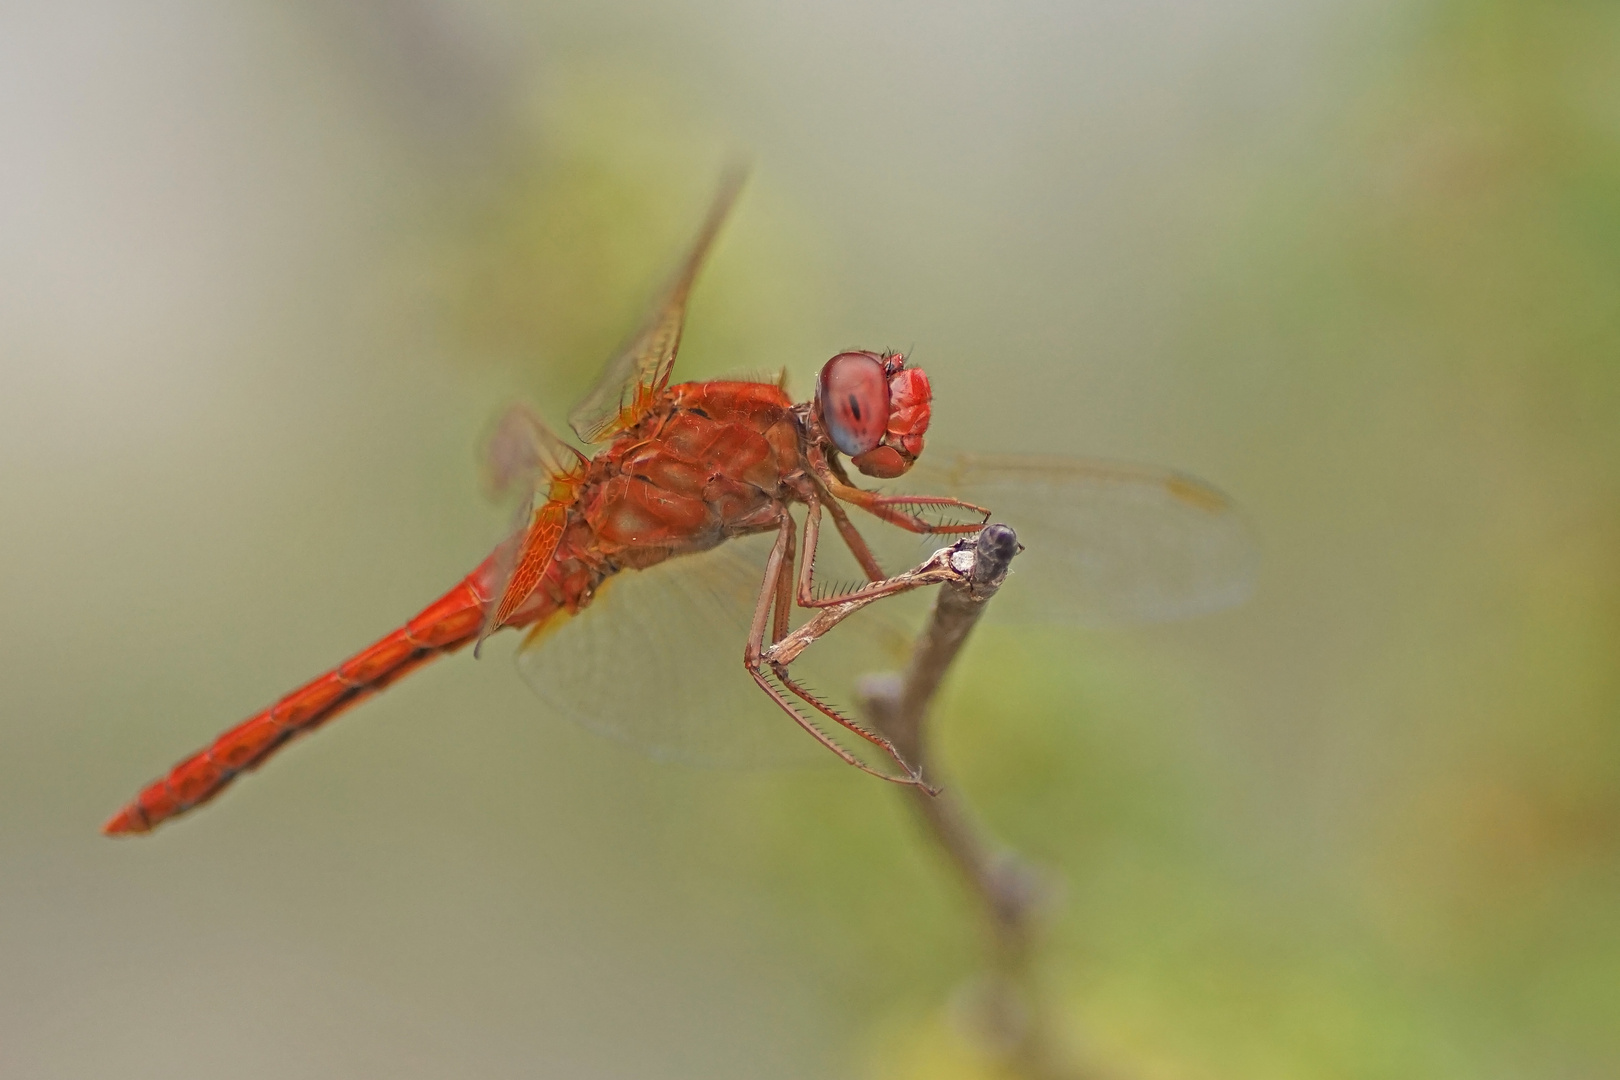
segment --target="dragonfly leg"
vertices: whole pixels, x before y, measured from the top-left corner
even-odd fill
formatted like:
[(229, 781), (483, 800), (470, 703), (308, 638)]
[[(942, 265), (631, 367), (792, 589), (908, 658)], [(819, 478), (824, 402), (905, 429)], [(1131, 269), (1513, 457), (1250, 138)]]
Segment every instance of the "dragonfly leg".
[[(819, 540), (820, 515), (822, 503), (819, 494), (812, 488), (804, 493), (807, 509), (804, 530), (804, 552), (801, 560), (796, 594), (798, 605), (808, 608), (830, 606), (839, 602), (841, 598), (837, 597), (819, 599), (814, 596), (813, 575)], [(785, 631), (773, 637), (773, 644), (784, 636)], [(884, 576), (879, 572), (874, 581)]]
[(889, 739), (844, 716), (789, 677), (787, 664), (770, 663), (771, 670), (783, 687), (821, 714), (882, 750), (903, 772), (904, 776), (896, 776), (870, 768), (842, 748), (833, 744), (845, 760), (856, 764), (865, 771), (894, 782), (918, 786), (932, 794), (938, 792), (923, 781), (920, 772), (905, 759)]
[[(794, 522), (783, 507), (778, 523), (778, 534), (768, 558), (764, 577), (750, 628), (744, 659), (745, 664), (751, 671), (759, 666), (763, 653), (768, 623), (780, 589), (779, 583), (788, 554), (792, 550)], [(772, 633), (772, 645), (781, 635)]]
[[(764, 658), (767, 622), (772, 623), (772, 646), (785, 635), (791, 600), (791, 554), (794, 544), (794, 524), (791, 514), (783, 508), (777, 539), (769, 557), (744, 656), (745, 667), (758, 686), (804, 730), (847, 763), (871, 775), (896, 783), (925, 787), (917, 771), (904, 760), (889, 740), (845, 717), (810, 694), (791, 679), (787, 672), (788, 664)], [(767, 678), (767, 670), (791, 693), (831, 720), (883, 750), (904, 772), (904, 776), (896, 776), (872, 767), (834, 740), (800, 712), (786, 695)], [(771, 617), (773, 607), (777, 618)]]
[(847, 547), (860, 565), (870, 581), (881, 581), (886, 575), (865, 541), (841, 505), (835, 498), (827, 502), (826, 508)]
[[(870, 578), (867, 584), (857, 589), (839, 595), (820, 597), (814, 596), (813, 575), (814, 560), (819, 541), (819, 524), (822, 501), (814, 491), (805, 494), (808, 511), (805, 526), (804, 555), (800, 562), (796, 600), (799, 606), (810, 609), (825, 609), (839, 606), (855, 598), (875, 598), (916, 588), (918, 584), (909, 574), (891, 578), (884, 575), (863, 539), (835, 501), (828, 501), (825, 505), (836, 521), (848, 527), (848, 532), (840, 530), (858, 561), (865, 552), (865, 560), (871, 562), (870, 569), (863, 565)], [(782, 639), (780, 634), (772, 642)]]
[(833, 518), (845, 543), (868, 577), (868, 585), (857, 591), (863, 592), (888, 580), (865, 542), (836, 500), (823, 501), (816, 489), (812, 488), (804, 494), (807, 510), (804, 532), (804, 555), (800, 562), (796, 599), (799, 606), (814, 609), (834, 606), (847, 599), (850, 593), (821, 597), (815, 596), (813, 578), (815, 558), (819, 543), (820, 512), (824, 505)]
[[(834, 478), (829, 486), (830, 493), (837, 498), (857, 506), (883, 521), (915, 533), (956, 535), (976, 532), (989, 520), (990, 510), (965, 501), (943, 496), (905, 495), (884, 495), (840, 483)], [(980, 515), (980, 521), (966, 523), (945, 523), (929, 521), (914, 511), (922, 506), (957, 509)]]
[[(806, 732), (845, 762), (865, 773), (887, 781), (904, 785), (921, 787), (932, 792), (917, 773), (890, 747), (885, 747), (905, 771), (904, 775), (894, 775), (873, 767), (839, 744), (799, 712), (791, 700), (772, 684), (759, 667), (749, 667), (749, 673), (759, 687)], [(829, 710), (817, 709), (830, 714), (843, 726), (850, 727), (859, 733), (865, 730)], [(867, 733), (868, 737), (881, 738)]]
[[(849, 502), (888, 523), (915, 533), (952, 535), (975, 532), (989, 520), (990, 511), (986, 508), (953, 497), (916, 495), (883, 495), (854, 486), (818, 453), (811, 453), (809, 463), (816, 479), (834, 500)], [(914, 511), (922, 506), (957, 509), (980, 515), (981, 520), (973, 523), (948, 523), (930, 522)], [(850, 543), (850, 535), (840, 524), (840, 531)]]
[[(786, 546), (781, 566), (776, 575), (776, 586), (773, 602), (773, 615), (770, 639), (772, 644), (782, 639), (790, 630), (793, 594), (792, 569), (795, 561), (794, 538), (794, 524), (790, 512), (784, 509), (781, 542)], [(807, 519), (807, 535), (812, 541), (814, 534)]]

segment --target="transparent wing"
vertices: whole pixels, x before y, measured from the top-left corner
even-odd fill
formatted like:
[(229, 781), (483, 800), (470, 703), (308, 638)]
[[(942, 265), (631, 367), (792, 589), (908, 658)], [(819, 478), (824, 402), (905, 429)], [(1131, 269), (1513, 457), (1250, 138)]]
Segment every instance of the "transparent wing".
[[(549, 711), (656, 758), (717, 767), (837, 763), (837, 759), (802, 730), (758, 689), (742, 665), (743, 652), (773, 535), (734, 539), (706, 553), (677, 557), (642, 571), (625, 570), (607, 581), (590, 606), (572, 618), (561, 617), (522, 644), (517, 661), (520, 673)], [(793, 670), (836, 705), (851, 706), (854, 679), (867, 672), (897, 667), (904, 662), (910, 634), (898, 608), (890, 615), (864, 610), (811, 647)]]
[[(1169, 621), (1210, 613), (1242, 602), (1251, 591), (1258, 566), (1258, 550), (1249, 526), (1229, 498), (1200, 479), (1157, 467), (1073, 458), (938, 452), (930, 448), (896, 491), (956, 496), (991, 510), (991, 520), (1013, 526), (1025, 548), (1013, 565), (1013, 573), (986, 614), (993, 620), (1064, 622), (1099, 627)], [(879, 549), (885, 567), (914, 562), (916, 553), (939, 545), (937, 539), (877, 537), (897, 532), (856, 512), (857, 526)]]
[(566, 505), (551, 498), (554, 482), (578, 473), (587, 464), (582, 456), (555, 434), (534, 411), (524, 404), (511, 405), (497, 422), (486, 443), (484, 457), (485, 486), (492, 496), (501, 497), (515, 490), (523, 496), (507, 538), (497, 549), (490, 584), (497, 602), (490, 605), (474, 647), (474, 656), (479, 655), (484, 641), (519, 606), (530, 590), (547, 563), (566, 519)]
[(679, 348), (689, 290), (747, 175), (741, 166), (728, 170), (701, 229), (676, 274), (654, 305), (645, 324), (605, 368), (592, 388), (568, 416), (571, 427), (581, 439), (590, 444), (606, 440), (635, 419), (635, 406), (666, 386)]
[(502, 497), (513, 491), (526, 494), (538, 489), (553, 477), (563, 475), (578, 466), (581, 457), (542, 420), (534, 410), (525, 404), (518, 403), (509, 406), (496, 422), (485, 443), (482, 462), (485, 485), (492, 497)]

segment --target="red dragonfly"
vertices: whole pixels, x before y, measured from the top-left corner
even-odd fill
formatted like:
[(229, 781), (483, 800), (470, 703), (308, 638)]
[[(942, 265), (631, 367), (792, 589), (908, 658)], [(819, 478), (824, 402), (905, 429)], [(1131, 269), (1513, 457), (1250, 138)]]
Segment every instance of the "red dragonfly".
[[(780, 381), (710, 381), (670, 385), (691, 286), (740, 188), (741, 173), (728, 176), (688, 254), (642, 326), (568, 418), (579, 439), (603, 448), (586, 458), (524, 408), (508, 412), (491, 445), (496, 485), (527, 484), (534, 493), (515, 532), (457, 585), (400, 628), (231, 729), (147, 787), (103, 825), (107, 835), (141, 833), (208, 801), (282, 747), (426, 663), (506, 628), (532, 628), (520, 653), (519, 668), (551, 708), (661, 756), (711, 760), (777, 758), (794, 752), (728, 698), (737, 687), (756, 686), (812, 739), (858, 769), (897, 783), (928, 786), (892, 745), (805, 686), (775, 654), (796, 613), (903, 591), (845, 509), (850, 505), (914, 538), (976, 533), (996, 506), (1030, 545), (1017, 568), (1031, 588), (1004, 587), (992, 609), (1011, 615), (1105, 624), (1176, 617), (1226, 606), (1245, 595), (1255, 562), (1247, 531), (1226, 497), (1201, 482), (1166, 470), (1056, 458), (952, 456), (939, 467), (915, 469), (931, 419), (931, 387), (924, 372), (893, 352), (847, 351), (822, 365), (811, 401), (794, 404)], [(822, 511), (826, 512), (864, 584), (825, 591), (814, 581)], [(844, 462), (874, 479), (921, 478), (941, 485), (934, 494), (871, 491), (852, 482)], [(829, 731), (875, 750), (892, 768), (874, 766)], [(721, 638), (704, 624), (734, 627)], [(611, 583), (615, 597), (592, 606)], [(804, 506), (802, 534), (792, 512)]]

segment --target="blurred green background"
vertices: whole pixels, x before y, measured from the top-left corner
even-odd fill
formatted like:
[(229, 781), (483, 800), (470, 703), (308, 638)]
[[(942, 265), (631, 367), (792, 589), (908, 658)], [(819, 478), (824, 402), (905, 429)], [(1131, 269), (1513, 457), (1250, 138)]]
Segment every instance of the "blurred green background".
[(749, 153), (755, 177), (694, 299), (682, 374), (789, 367), (798, 388), (843, 346), (909, 348), (934, 378), (937, 438), (959, 446), (1091, 454), (1172, 464), (1209, 478), (1245, 505), (1265, 552), (1258, 594), (1245, 608), (1180, 626), (1110, 634), (985, 628), (953, 677), (940, 716), (943, 764), (1004, 837), (1062, 873), (1067, 898), (1039, 967), (1068, 1039), (1108, 1076), (1151, 1078), (1614, 1077), (1620, 1061), (1620, 6), (1577, 2), (828, 4), (403, 2), (9, 4), (0, 17), (0, 1077), (939, 1077), (1000, 1075), (952, 1017), (980, 949), (972, 913), (890, 789), (847, 770), (732, 775), (655, 765), (540, 713), (505, 656), (442, 661), (292, 751), (204, 812), (135, 842), (102, 840), (98, 823), (172, 760), (403, 620), (482, 557), (505, 521), (479, 494), (474, 448), (502, 404), (526, 396), (560, 421), (675, 254), (727, 156)]

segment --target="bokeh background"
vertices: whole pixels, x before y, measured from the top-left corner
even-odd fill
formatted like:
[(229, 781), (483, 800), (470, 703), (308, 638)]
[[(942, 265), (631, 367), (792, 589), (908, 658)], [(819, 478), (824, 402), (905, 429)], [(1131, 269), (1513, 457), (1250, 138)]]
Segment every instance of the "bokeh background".
[(1002, 1075), (957, 1019), (981, 946), (973, 913), (888, 788), (841, 769), (760, 776), (662, 767), (542, 714), (506, 658), (444, 660), (295, 749), (206, 811), (134, 842), (98, 837), (102, 818), (172, 760), (405, 618), (482, 557), (506, 518), (479, 494), (475, 450), (493, 415), (521, 396), (558, 421), (624, 331), (695, 220), (722, 161), (746, 152), (755, 176), (693, 302), (684, 375), (787, 366), (801, 388), (823, 358), (848, 345), (907, 347), (935, 379), (937, 437), (960, 446), (1091, 454), (1172, 464), (1212, 479), (1245, 506), (1265, 554), (1252, 603), (1188, 625), (1112, 633), (985, 628), (953, 677), (939, 718), (944, 766), (1002, 836), (1062, 875), (1066, 898), (1038, 967), (1066, 1039), (1107, 1076), (1153, 1078), (1614, 1077), (1620, 1066), (1620, 7), (1516, 0), (800, 4), (432, 0), (278, 3), (7, 3), (0, 19), (0, 1077), (938, 1077)]

